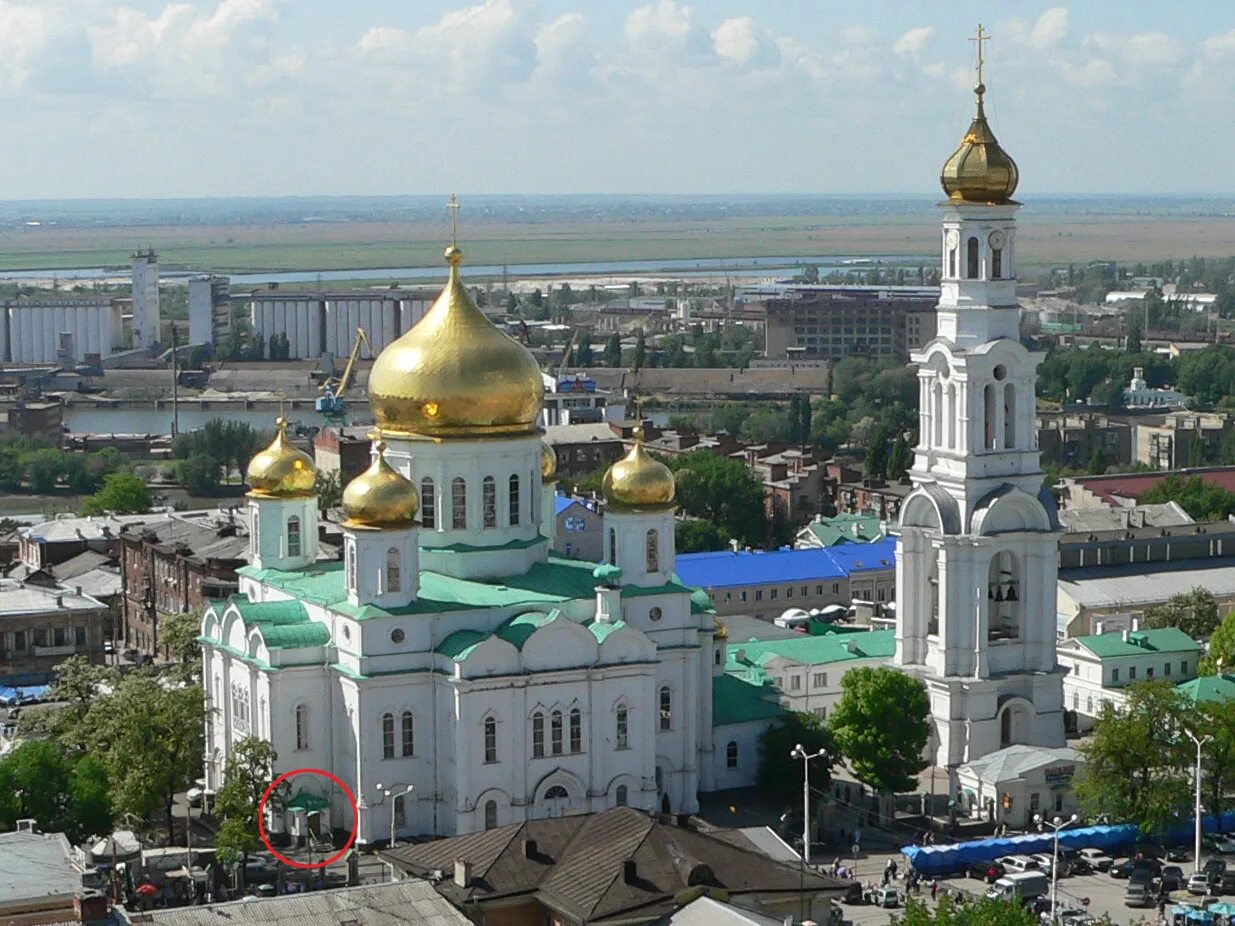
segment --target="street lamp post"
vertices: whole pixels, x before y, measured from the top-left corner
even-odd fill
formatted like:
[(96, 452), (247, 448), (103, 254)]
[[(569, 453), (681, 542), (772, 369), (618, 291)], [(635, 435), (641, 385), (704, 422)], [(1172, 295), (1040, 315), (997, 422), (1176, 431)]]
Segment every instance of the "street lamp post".
[(1194, 872), (1201, 872), (1202, 829), (1202, 793), (1201, 789), (1202, 751), (1203, 745), (1211, 739), (1210, 734), (1200, 737), (1185, 727), (1184, 732), (1196, 744), (1194, 826)]
[[(410, 794), (414, 791), (414, 785), (409, 785), (402, 791), (396, 794), (393, 788), (389, 788), (378, 782), (376, 788), (390, 803), (390, 833), (388, 849), (392, 849), (395, 844), (396, 832), (396, 815), (395, 800)], [(394, 882), (394, 865), (393, 860), (390, 864), (390, 880)]]
[(810, 865), (810, 799), (809, 776), (809, 762), (813, 759), (826, 757), (826, 751), (822, 748), (814, 753), (808, 753), (801, 744), (797, 744), (791, 752), (791, 758), (803, 760), (803, 812), (804, 816), (803, 829), (803, 865)]
[(1066, 821), (1057, 815), (1050, 821), (1045, 820), (1041, 814), (1035, 814), (1034, 819), (1036, 823), (1043, 824), (1052, 828), (1054, 834), (1051, 879), (1051, 910), (1050, 914), (1053, 921), (1058, 920), (1057, 902), (1058, 856), (1059, 846), (1059, 830), (1077, 821), (1079, 816), (1072, 814)]

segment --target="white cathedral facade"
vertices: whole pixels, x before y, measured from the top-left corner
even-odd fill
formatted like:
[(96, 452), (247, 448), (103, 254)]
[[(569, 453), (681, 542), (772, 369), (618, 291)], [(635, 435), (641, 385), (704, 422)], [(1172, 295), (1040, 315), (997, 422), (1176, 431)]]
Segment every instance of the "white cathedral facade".
[(910, 476), (915, 487), (902, 506), (896, 558), (898, 615), (894, 664), (920, 677), (927, 687), (932, 713), (934, 762), (953, 778), (960, 765), (1012, 745), (1064, 746), (1062, 675), (1056, 663), (1057, 546), (1061, 532), (1053, 499), (1044, 488), (1034, 425), (1036, 369), (1042, 358), (1020, 344), (1016, 280), (1016, 165), (998, 144), (986, 121), (979, 75), (977, 113), (961, 145), (944, 166), (941, 181), (948, 198), (941, 204), (941, 290), (936, 338), (915, 354), (920, 388), (919, 440)]
[[(312, 460), (289, 443), (283, 431), (249, 466), (252, 565), (241, 570), (240, 594), (207, 609), (202, 621), (204, 684), (211, 709), (205, 748), (208, 786), (218, 787), (233, 744), (250, 735), (267, 739), (278, 753), (276, 773), (303, 768), (323, 769), (343, 780), (358, 802), (361, 843), (397, 836), (462, 834), (537, 817), (596, 811), (620, 805), (689, 814), (712, 783), (712, 676), (722, 670), (710, 603), (674, 579), (674, 481), (669, 469), (645, 454), (640, 442), (605, 475), (605, 562), (598, 566), (551, 555), (555, 461), (536, 424), (544, 390), (540, 370), (525, 348), (496, 329), (475, 306), (459, 279), (460, 251), (450, 247), (450, 281), (430, 313), (377, 359), (368, 386), (378, 430), (371, 467), (344, 489), (344, 561), (317, 562), (317, 507)], [(334, 794), (330, 825), (350, 828), (351, 809)], [(300, 775), (293, 787), (325, 798), (324, 779)]]

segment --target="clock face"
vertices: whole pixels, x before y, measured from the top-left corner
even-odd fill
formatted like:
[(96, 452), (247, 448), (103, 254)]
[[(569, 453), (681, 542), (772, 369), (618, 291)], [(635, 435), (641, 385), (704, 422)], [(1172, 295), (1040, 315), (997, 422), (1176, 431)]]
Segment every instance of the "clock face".
[(959, 242), (959, 234), (955, 229), (951, 229), (946, 232), (945, 241), (946, 247), (950, 250), (956, 248)]
[(990, 246), (995, 249), (1002, 249), (1005, 244), (1005, 234), (999, 230), (994, 230), (990, 235), (988, 239)]

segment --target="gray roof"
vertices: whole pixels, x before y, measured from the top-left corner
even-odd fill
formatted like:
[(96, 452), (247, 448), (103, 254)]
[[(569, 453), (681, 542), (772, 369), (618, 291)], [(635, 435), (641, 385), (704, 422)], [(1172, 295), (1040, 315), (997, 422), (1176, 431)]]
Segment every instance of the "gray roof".
[(995, 783), (1014, 780), (1033, 770), (1059, 762), (1083, 763), (1083, 757), (1078, 751), (1069, 747), (1050, 748), (1025, 745), (1013, 745), (996, 751), (968, 763), (963, 767), (986, 781)]
[(156, 910), (128, 917), (130, 921), (150, 922), (159, 926), (235, 926), (246, 923), (259, 923), (268, 926), (339, 926), (353, 921), (358, 926), (468, 926), (470, 921), (435, 891), (432, 885), (422, 880), (404, 880), (395, 882), (267, 898), (260, 898), (210, 905)]
[(558, 425), (552, 425), (545, 428), (545, 439), (550, 445), (585, 443), (622, 443), (622, 437), (617, 433), (605, 422)]
[(775, 861), (790, 863), (798, 863), (801, 855), (776, 834), (769, 826), (743, 828), (737, 831), (746, 840), (757, 850)]
[(91, 596), (84, 594), (79, 595), (74, 590), (50, 588), (24, 583), (11, 579), (0, 579), (0, 618), (28, 614), (39, 614), (64, 611), (106, 610), (106, 605)]
[(57, 579), (70, 585), (75, 584), (68, 581), (82, 575), (108, 565), (114, 562), (114, 557), (94, 550), (86, 550), (79, 554), (51, 567), (51, 572)]
[(791, 629), (779, 627), (770, 621), (744, 615), (725, 615), (720, 618), (728, 630), (730, 645), (748, 642), (753, 639), (761, 641), (798, 638), (802, 635)]
[(1185, 525), (1194, 523), (1193, 519), (1175, 502), (1144, 504), (1124, 509), (1102, 507), (1069, 509), (1059, 511), (1059, 517), (1068, 532), (1073, 533), (1125, 530), (1131, 527), (1141, 527), (1158, 528)]
[(1059, 572), (1059, 589), (1078, 605), (1088, 609), (1137, 608), (1155, 605), (1166, 601), (1173, 595), (1187, 592), (1198, 586), (1206, 588), (1218, 599), (1235, 597), (1235, 558), (1225, 557), (1212, 559), (1183, 560), (1172, 563), (1138, 563), (1112, 567), (1086, 567), (1066, 569)]
[(49, 897), (71, 896), (82, 888), (81, 870), (73, 864), (70, 844), (63, 834), (44, 834), (24, 832), (0, 833), (0, 911), (6, 905)]
[(666, 926), (783, 926), (783, 919), (746, 910), (702, 896), (658, 922)]
[(151, 525), (164, 522), (170, 518), (170, 512), (152, 512), (147, 514), (125, 515), (81, 516), (64, 514), (18, 530), (22, 535), (36, 541), (51, 543), (69, 541), (98, 540), (119, 534), (122, 529), (141, 524)]

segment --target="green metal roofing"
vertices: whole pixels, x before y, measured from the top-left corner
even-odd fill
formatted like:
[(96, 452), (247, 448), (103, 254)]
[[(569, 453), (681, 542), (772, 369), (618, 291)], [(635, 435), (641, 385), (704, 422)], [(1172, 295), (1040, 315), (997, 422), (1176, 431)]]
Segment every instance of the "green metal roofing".
[(712, 678), (713, 698), (713, 726), (778, 718), (790, 712), (778, 703), (775, 693), (730, 675), (719, 675)]
[(877, 516), (843, 513), (830, 518), (812, 522), (806, 526), (820, 546), (828, 547), (844, 543), (868, 543), (885, 537), (882, 520)]
[(624, 621), (605, 621), (591, 620), (586, 625), (596, 639), (598, 643), (603, 643), (606, 638), (613, 633), (626, 625)]
[(269, 649), (289, 649), (325, 646), (330, 643), (331, 637), (328, 629), (323, 623), (307, 621), (303, 624), (264, 626), (261, 629), (262, 638)]
[(693, 614), (706, 613), (715, 613), (714, 605), (707, 593), (704, 589), (695, 589), (691, 594), (690, 598), (691, 604), (691, 611)]
[(539, 536), (530, 540), (514, 539), (503, 544), (490, 546), (461, 543), (450, 544), (439, 547), (421, 547), (420, 552), (424, 554), (451, 553), (469, 553), (524, 549), (545, 543), (547, 538)]
[(1132, 631), (1125, 642), (1122, 631), (1093, 635), (1078, 636), (1074, 639), (1100, 659), (1143, 655), (1147, 653), (1192, 653), (1201, 651), (1202, 646), (1176, 627)]
[[(868, 658), (890, 658), (894, 653), (895, 645), (894, 630), (884, 630), (814, 636), (803, 635), (793, 638), (730, 644), (727, 648), (727, 671), (740, 671), (745, 668), (761, 666), (773, 658), (781, 657), (803, 665), (819, 665)], [(738, 662), (738, 652), (743, 654), (743, 660)]]
[(286, 809), (311, 812), (326, 810), (332, 805), (329, 799), (303, 791), (301, 791), (287, 802)]
[(298, 624), (307, 621), (308, 617), (301, 603), (295, 600), (286, 600), (266, 602), (250, 602), (247, 596), (236, 595), (228, 602), (238, 612), (246, 627), (257, 625), (277, 625)]
[(495, 631), (495, 635), (521, 650), (526, 641), (535, 631), (560, 615), (560, 610), (549, 613), (531, 611), (520, 614), (507, 620)]
[(1231, 674), (1200, 677), (1177, 686), (1174, 690), (1187, 700), (1195, 704), (1206, 703), (1216, 703), (1235, 699), (1235, 675)]
[(463, 661), (475, 647), (488, 638), (487, 634), (472, 630), (459, 630), (446, 637), (436, 648), (436, 652), (447, 656), (458, 662)]

